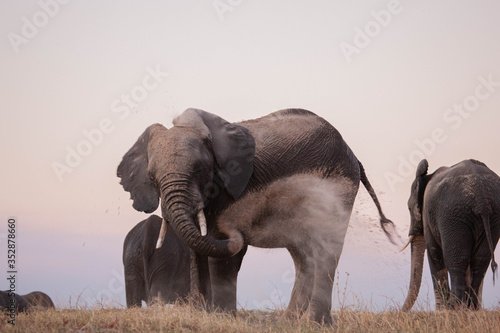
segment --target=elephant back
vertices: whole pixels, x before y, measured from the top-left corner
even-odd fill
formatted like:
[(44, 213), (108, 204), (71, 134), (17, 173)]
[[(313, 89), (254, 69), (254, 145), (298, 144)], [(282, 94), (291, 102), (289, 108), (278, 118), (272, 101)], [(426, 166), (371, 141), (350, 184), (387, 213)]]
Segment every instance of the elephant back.
[(285, 109), (254, 120), (245, 121), (237, 124), (248, 129), (255, 140), (254, 172), (248, 184), (249, 189), (258, 189), (269, 182), (296, 174), (313, 174), (317, 176), (326, 178), (333, 177), (342, 177), (359, 184), (360, 172), (358, 160), (339, 132), (328, 122), (312, 112), (301, 109)]

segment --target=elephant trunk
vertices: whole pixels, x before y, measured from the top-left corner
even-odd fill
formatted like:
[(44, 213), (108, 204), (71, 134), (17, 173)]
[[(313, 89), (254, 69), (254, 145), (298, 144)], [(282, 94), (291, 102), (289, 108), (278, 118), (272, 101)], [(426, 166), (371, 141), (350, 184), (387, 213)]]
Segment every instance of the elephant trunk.
[[(162, 214), (170, 223), (178, 237), (187, 245), (196, 252), (211, 257), (229, 257), (234, 254), (228, 248), (229, 241), (225, 240), (219, 240), (209, 236), (203, 236), (200, 232), (195, 223), (195, 219), (198, 219), (202, 229), (206, 228), (206, 224), (202, 210), (197, 212), (193, 210), (189, 202), (192, 201), (192, 196), (185, 190), (186, 186), (178, 186), (179, 182), (170, 182), (166, 186), (162, 186), (162, 192), (166, 194), (162, 198)], [(176, 183), (175, 189), (169, 188), (172, 183)]]
[(423, 269), (424, 258), (424, 254), (426, 247), (424, 237), (423, 235), (417, 235), (413, 237), (411, 244), (411, 275), (409, 289), (405, 302), (402, 308), (402, 311), (410, 311), (418, 297), (419, 291), (421, 284)]
[(244, 244), (244, 239), (242, 234), (234, 225), (230, 224), (230, 221), (226, 221), (221, 223), (219, 221), (217, 224), (221, 232), (228, 236), (228, 249), (232, 256), (236, 254), (243, 248)]

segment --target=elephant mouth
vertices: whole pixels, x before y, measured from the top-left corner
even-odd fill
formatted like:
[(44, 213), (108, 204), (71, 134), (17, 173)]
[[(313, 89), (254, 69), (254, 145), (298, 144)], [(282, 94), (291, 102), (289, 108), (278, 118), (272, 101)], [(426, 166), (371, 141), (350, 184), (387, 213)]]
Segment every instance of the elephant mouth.
[[(207, 224), (205, 215), (203, 209), (200, 209), (200, 210), (197, 215), (197, 218), (200, 229), (201, 236), (206, 236), (207, 234)], [(161, 248), (164, 242), (166, 236), (167, 228), (167, 222), (165, 218), (163, 218), (156, 246), (156, 250), (157, 249)]]

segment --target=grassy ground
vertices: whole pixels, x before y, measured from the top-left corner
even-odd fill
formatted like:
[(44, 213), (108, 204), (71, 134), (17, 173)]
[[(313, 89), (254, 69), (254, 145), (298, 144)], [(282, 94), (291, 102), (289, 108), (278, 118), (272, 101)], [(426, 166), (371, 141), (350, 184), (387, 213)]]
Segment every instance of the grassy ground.
[(154, 306), (140, 309), (107, 309), (79, 310), (75, 309), (61, 310), (36, 311), (29, 314), (17, 314), (16, 325), (7, 324), (7, 316), (0, 324), (0, 332), (486, 332), (500, 332), (500, 311), (453, 311), (401, 313), (397, 312), (386, 312), (376, 313), (345, 310), (332, 313), (337, 327), (323, 327), (308, 321), (282, 318), (283, 311), (239, 311), (236, 318), (226, 314), (208, 313), (187, 305), (176, 305), (169, 307)]

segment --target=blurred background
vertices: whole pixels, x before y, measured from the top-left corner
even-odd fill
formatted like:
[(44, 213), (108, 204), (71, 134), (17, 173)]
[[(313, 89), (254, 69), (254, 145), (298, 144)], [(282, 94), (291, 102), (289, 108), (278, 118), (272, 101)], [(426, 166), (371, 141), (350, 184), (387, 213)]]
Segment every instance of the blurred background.
[[(0, 272), (7, 274), (7, 219), (16, 217), (18, 293), (42, 290), (51, 296), (58, 307), (103, 305), (125, 307), (122, 255), (123, 238), (132, 227), (148, 215), (135, 211), (115, 172), (122, 157), (148, 125), (158, 122), (170, 128), (172, 119), (188, 107), (200, 108), (232, 121), (256, 118), (289, 106), (309, 109), (336, 126), (362, 163), (388, 217), (394, 221), (403, 240), (408, 235), (409, 217), (406, 203), (417, 163), (427, 157), (431, 171), (472, 157), (481, 161), (500, 174), (498, 147), (500, 140), (500, 48), (499, 3), (493, 0), (474, 2), (440, 1), (290, 1), (238, 0), (170, 1), (98, 1), (28, 0), (0, 3), (0, 84), (1, 104), (0, 143)], [(410, 251), (399, 252), (400, 246), (389, 243), (378, 225), (378, 214), (364, 188), (360, 188), (335, 282), (333, 309), (351, 307), (380, 312), (402, 306), (410, 279)], [(238, 307), (248, 309), (285, 307), (289, 300), (294, 278), (293, 262), (285, 250), (250, 249), (243, 262), (238, 281)], [(435, 308), (429, 269), (425, 262), (423, 283), (417, 305), (426, 310)], [(500, 288), (494, 285), (490, 268), (485, 278), (484, 307), (491, 309), (499, 308)], [(7, 281), (0, 288), (8, 289)]]

